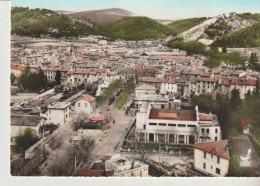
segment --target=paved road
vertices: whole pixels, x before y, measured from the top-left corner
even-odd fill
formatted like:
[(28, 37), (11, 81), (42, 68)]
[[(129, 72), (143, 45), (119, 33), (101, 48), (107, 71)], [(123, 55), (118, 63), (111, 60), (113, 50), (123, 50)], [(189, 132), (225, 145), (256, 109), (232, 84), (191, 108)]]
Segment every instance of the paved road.
[[(110, 156), (115, 153), (117, 147), (120, 142), (126, 133), (126, 131), (129, 127), (133, 118), (133, 117), (125, 115), (124, 111), (116, 109), (113, 104), (109, 106), (106, 106), (102, 108), (101, 113), (103, 115), (106, 117), (112, 118), (111, 119), (109, 123), (110, 128), (105, 130), (104, 134), (101, 141), (97, 141), (94, 150), (94, 154), (98, 157), (103, 157)], [(115, 119), (115, 125), (113, 122)]]

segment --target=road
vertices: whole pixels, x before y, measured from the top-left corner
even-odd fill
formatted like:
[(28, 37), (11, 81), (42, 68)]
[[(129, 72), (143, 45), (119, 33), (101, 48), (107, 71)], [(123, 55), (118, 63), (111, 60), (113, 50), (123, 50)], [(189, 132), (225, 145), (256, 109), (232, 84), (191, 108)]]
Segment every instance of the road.
[[(103, 107), (101, 111), (99, 112), (106, 117), (112, 118), (108, 124), (110, 127), (104, 131), (104, 134), (101, 141), (97, 141), (94, 150), (94, 154), (98, 157), (103, 157), (110, 156), (115, 153), (117, 147), (120, 142), (123, 138), (126, 133), (127, 130), (130, 126), (133, 117), (125, 115), (125, 111), (117, 109), (114, 105), (113, 103), (112, 105)], [(112, 122), (115, 121), (115, 123)]]

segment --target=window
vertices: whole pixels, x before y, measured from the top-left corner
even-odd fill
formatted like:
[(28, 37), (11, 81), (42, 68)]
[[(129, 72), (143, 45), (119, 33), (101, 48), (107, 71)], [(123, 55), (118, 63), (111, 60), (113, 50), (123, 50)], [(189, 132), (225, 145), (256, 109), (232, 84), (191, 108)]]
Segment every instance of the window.
[(206, 132), (205, 131), (204, 127), (202, 130), (202, 133)]
[(204, 152), (204, 158), (206, 158), (206, 152)]
[(161, 105), (161, 109), (164, 109), (165, 107), (165, 105)]
[(184, 124), (178, 124), (178, 127), (186, 127), (186, 125)]
[(206, 169), (206, 163), (203, 163), (203, 168)]
[(146, 129), (146, 124), (144, 124), (143, 127), (143, 129)]
[(176, 127), (176, 124), (168, 124), (168, 126)]
[(219, 138), (215, 137), (215, 141), (219, 140), (217, 139)]
[(87, 103), (85, 103), (85, 107), (87, 107)]
[(220, 163), (220, 157), (217, 157), (217, 163)]
[(159, 126), (166, 126), (166, 123), (159, 123)]
[(218, 129), (215, 129), (215, 133), (218, 133)]
[(188, 127), (195, 127), (195, 125), (188, 125)]
[(209, 129), (206, 129), (206, 133), (209, 133)]
[(78, 103), (78, 107), (80, 107), (80, 103)]
[(220, 169), (218, 168), (216, 168), (216, 174), (219, 174), (220, 176)]
[(211, 155), (211, 158), (213, 158), (213, 155)]
[(157, 123), (149, 123), (149, 125), (157, 126)]

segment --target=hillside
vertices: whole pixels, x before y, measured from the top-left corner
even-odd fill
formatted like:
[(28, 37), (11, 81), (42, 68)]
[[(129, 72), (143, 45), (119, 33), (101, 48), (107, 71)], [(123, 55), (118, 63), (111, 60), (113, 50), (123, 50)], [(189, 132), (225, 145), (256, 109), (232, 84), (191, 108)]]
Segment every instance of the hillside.
[(230, 13), (227, 17), (225, 14), (211, 18), (192, 28), (179, 34), (178, 37), (180, 37), (184, 39), (184, 41), (189, 41), (194, 40), (202, 42), (207, 45), (209, 45), (214, 42), (217, 38), (230, 33), (235, 32), (242, 29), (252, 25), (257, 21), (250, 19), (245, 19), (241, 18), (238, 14), (234, 13)]
[(206, 20), (208, 19), (205, 17), (201, 17), (199, 18), (194, 18), (178, 20), (174, 21), (167, 25), (170, 28), (174, 30), (178, 34), (187, 30), (201, 23)]
[(21, 7), (13, 7), (11, 10), (11, 32), (12, 34), (16, 33), (17, 35), (24, 36), (39, 37), (42, 35), (46, 35), (48, 34), (55, 37), (76, 37), (82, 35), (97, 34), (97, 30), (92, 27), (82, 23), (78, 22), (72, 22), (70, 18), (63, 14), (57, 14), (51, 10), (43, 9), (32, 9)]
[(175, 35), (175, 32), (171, 29), (166, 26), (159, 23), (147, 17), (127, 17), (112, 23), (106, 28), (112, 33), (114, 33), (114, 37), (127, 40), (134, 40), (153, 39), (161, 39), (166, 37), (170, 35)]
[(240, 47), (259, 47), (260, 45), (260, 15), (259, 13), (257, 14), (246, 13), (242, 14), (238, 14), (239, 17), (244, 20), (254, 20), (256, 23), (254, 25), (250, 26), (247, 27), (232, 33), (226, 35), (219, 38), (213, 43), (211, 44), (214, 46), (218, 46), (235, 47), (233, 48)]
[(91, 22), (96, 24), (97, 25), (102, 26), (106, 26), (112, 23), (125, 17), (134, 16), (135, 14), (129, 11), (123, 9), (117, 8), (112, 8), (110, 9), (105, 9), (86, 11), (80, 12), (76, 12), (68, 14), (70, 16), (73, 18), (76, 18)]

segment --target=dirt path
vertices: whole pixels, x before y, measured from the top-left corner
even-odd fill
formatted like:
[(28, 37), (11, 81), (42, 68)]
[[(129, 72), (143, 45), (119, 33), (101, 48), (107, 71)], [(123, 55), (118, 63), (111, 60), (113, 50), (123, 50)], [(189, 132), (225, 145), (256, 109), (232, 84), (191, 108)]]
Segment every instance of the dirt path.
[(248, 150), (248, 149), (252, 149), (251, 154), (251, 158), (250, 167), (252, 171), (253, 171), (256, 176), (260, 176), (260, 161), (249, 139), (247, 135), (241, 135), (237, 136), (231, 137), (232, 142), (235, 152), (237, 156), (238, 161), (240, 160), (240, 156), (245, 157), (247, 156)]

